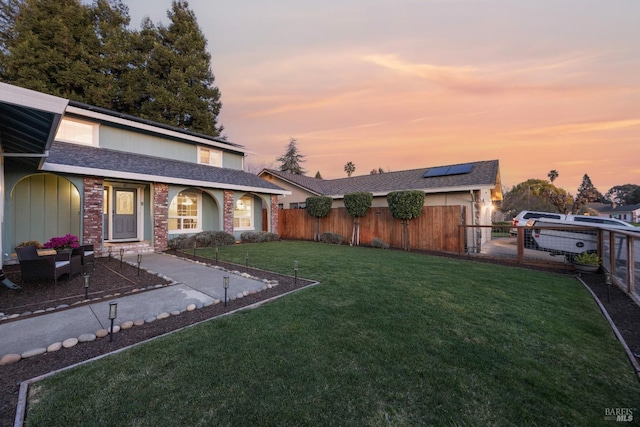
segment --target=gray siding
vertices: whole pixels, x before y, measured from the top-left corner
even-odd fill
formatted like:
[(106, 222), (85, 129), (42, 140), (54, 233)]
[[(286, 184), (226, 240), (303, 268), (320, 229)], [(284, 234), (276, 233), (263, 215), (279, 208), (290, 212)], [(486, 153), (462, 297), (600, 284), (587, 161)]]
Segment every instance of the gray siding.
[[(188, 144), (170, 139), (108, 126), (103, 124), (100, 127), (99, 135), (101, 148), (130, 152), (138, 154), (160, 157), (188, 162), (197, 163), (198, 148), (196, 144)], [(233, 169), (242, 170), (242, 162), (243, 156), (232, 152), (225, 152), (223, 149), (223, 167)], [(209, 147), (213, 149), (218, 149), (218, 147)]]
[(13, 252), (13, 248), (23, 241), (36, 240), (43, 244), (53, 237), (71, 234), (81, 237), (81, 199), (79, 189), (72, 183), (63, 177), (50, 174), (35, 174), (20, 180), (12, 190), (10, 200), (11, 211), (10, 226), (13, 232), (4, 234), (12, 237), (8, 248), (4, 248), (7, 253)]

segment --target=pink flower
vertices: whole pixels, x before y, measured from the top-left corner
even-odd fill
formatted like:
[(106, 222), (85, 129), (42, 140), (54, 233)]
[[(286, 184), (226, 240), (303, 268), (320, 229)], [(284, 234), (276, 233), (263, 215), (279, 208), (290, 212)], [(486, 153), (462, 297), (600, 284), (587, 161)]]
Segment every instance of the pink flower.
[(80, 247), (79, 241), (77, 236), (69, 234), (58, 237), (53, 237), (46, 243), (42, 246), (45, 248), (60, 250), (61, 249), (76, 248)]

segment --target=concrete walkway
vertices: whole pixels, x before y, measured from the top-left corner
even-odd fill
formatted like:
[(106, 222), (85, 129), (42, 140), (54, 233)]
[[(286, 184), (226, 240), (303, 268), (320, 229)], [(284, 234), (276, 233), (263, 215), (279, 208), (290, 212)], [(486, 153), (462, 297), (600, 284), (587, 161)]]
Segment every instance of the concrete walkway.
[[(98, 330), (110, 328), (108, 316), (110, 301), (118, 301), (117, 315), (114, 324), (121, 325), (125, 322), (144, 321), (150, 322), (156, 320), (157, 316), (164, 313), (182, 313), (192, 304), (199, 308), (224, 299), (223, 276), (229, 275), (228, 299), (235, 299), (247, 292), (252, 293), (262, 290), (267, 284), (260, 281), (169, 255), (153, 253), (143, 255), (141, 267), (151, 272), (164, 276), (177, 283), (149, 291), (123, 295), (74, 308), (53, 311), (47, 314), (20, 319), (0, 321), (0, 360), (6, 355), (15, 354), (24, 357), (34, 350), (37, 354), (52, 344), (79, 337), (84, 334), (95, 334)], [(125, 256), (123, 260), (136, 263), (136, 255), (129, 257)]]

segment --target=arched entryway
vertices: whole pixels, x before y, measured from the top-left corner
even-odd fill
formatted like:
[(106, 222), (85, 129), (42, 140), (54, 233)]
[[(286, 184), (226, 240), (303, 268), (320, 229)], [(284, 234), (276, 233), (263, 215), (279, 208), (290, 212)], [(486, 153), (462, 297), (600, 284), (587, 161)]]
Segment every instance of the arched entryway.
[(10, 239), (12, 248), (25, 241), (37, 240), (41, 243), (45, 243), (52, 237), (72, 234), (80, 237), (81, 223), (81, 208), (80, 193), (77, 187), (66, 178), (51, 174), (34, 174), (21, 179), (13, 188), (11, 192), (11, 218)]

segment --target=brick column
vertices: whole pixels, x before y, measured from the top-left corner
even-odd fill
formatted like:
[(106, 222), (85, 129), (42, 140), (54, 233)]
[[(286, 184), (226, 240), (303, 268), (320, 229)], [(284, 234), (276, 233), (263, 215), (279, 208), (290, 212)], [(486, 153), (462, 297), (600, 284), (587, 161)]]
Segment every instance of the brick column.
[(234, 192), (229, 190), (224, 190), (223, 203), (224, 203), (223, 210), (223, 217), (224, 231), (229, 233), (233, 233), (234, 229), (233, 223), (234, 217)]
[(168, 235), (168, 184), (154, 183), (153, 188), (153, 245), (155, 251), (163, 251), (167, 249)]
[(98, 253), (102, 251), (103, 235), (103, 206), (104, 198), (103, 194), (104, 188), (104, 179), (96, 177), (84, 177), (83, 182), (83, 194), (84, 198), (83, 205), (83, 231), (82, 244), (94, 244), (94, 252)]
[(278, 196), (276, 195), (271, 195), (270, 199), (271, 207), (270, 205), (271, 220), (271, 224), (270, 231), (277, 234), (278, 232), (278, 215), (279, 211), (278, 204)]

